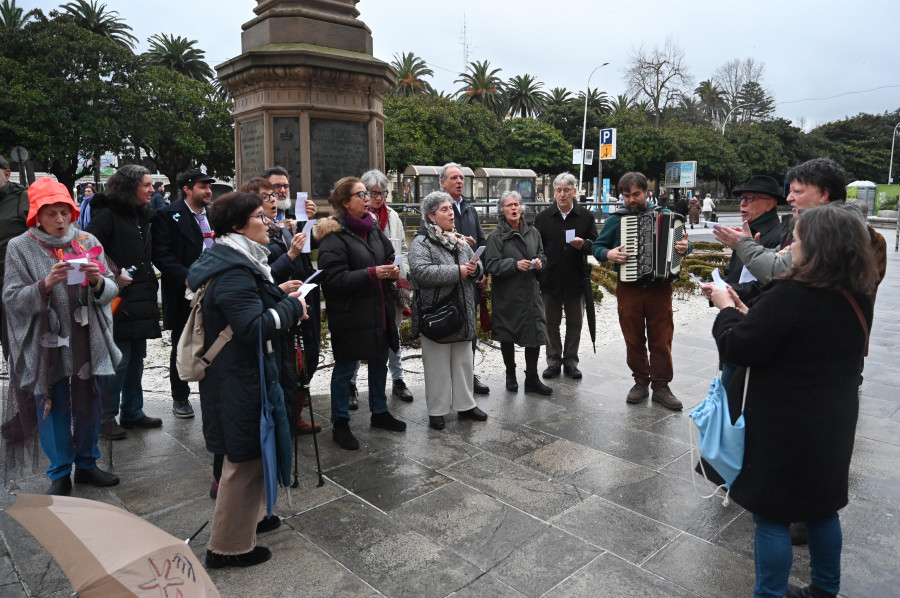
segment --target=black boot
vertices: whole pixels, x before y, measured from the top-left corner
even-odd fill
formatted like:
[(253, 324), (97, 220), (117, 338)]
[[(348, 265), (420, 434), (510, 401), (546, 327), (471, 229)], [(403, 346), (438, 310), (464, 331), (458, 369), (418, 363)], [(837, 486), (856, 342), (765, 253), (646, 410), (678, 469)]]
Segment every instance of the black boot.
[(348, 419), (340, 418), (333, 423), (333, 439), (340, 447), (346, 450), (358, 450), (360, 445), (358, 441), (351, 432)]
[(506, 374), (506, 389), (511, 392), (517, 392), (519, 388), (518, 383), (516, 378), (516, 374), (514, 369), (507, 369)]
[(536, 370), (525, 372), (526, 376), (525, 378), (524, 389), (526, 393), (531, 392), (546, 396), (551, 395), (553, 392), (552, 388), (544, 384), (541, 380)]

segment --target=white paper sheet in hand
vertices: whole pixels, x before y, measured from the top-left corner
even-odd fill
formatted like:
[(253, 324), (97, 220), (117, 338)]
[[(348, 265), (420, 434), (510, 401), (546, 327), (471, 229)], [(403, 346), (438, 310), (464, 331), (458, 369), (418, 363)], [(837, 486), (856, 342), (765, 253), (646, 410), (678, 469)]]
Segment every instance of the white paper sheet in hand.
[(485, 249), (486, 246), (482, 246), (478, 248), (477, 248), (474, 254), (472, 259), (474, 260), (478, 260), (483, 253)]
[(312, 230), (314, 225), (316, 221), (315, 219), (309, 219), (304, 225), (302, 232), (307, 235), (306, 241), (302, 251), (302, 253), (310, 253), (311, 251)]
[(78, 258), (76, 259), (66, 260), (75, 269), (67, 271), (67, 285), (81, 285), (86, 279), (85, 273), (79, 270), (81, 264), (89, 263), (87, 258)]
[(712, 271), (713, 282), (716, 287), (720, 289), (726, 289), (728, 286), (726, 282), (721, 278), (718, 267)]
[(739, 284), (742, 284), (757, 281), (758, 279), (750, 272), (745, 265), (742, 270), (740, 275)]
[(304, 281), (303, 280), (304, 284), (308, 284), (317, 276), (323, 271), (319, 269), (320, 270), (317, 270)]
[(575, 230), (573, 229), (567, 229), (566, 232), (566, 243), (570, 243), (574, 241), (576, 237)]
[(399, 268), (403, 262), (404, 258), (405, 258), (405, 254), (396, 255), (393, 263), (394, 266)]
[(305, 298), (308, 293), (319, 285), (315, 284), (311, 284), (303, 283), (298, 290), (300, 291), (300, 296)]
[(308, 216), (306, 212), (306, 201), (308, 196), (308, 192), (298, 192), (297, 195), (295, 207), (295, 218), (298, 222), (301, 221), (308, 221)]
[(716, 228), (722, 226), (721, 224), (714, 222), (705, 221), (705, 226), (709, 228)]

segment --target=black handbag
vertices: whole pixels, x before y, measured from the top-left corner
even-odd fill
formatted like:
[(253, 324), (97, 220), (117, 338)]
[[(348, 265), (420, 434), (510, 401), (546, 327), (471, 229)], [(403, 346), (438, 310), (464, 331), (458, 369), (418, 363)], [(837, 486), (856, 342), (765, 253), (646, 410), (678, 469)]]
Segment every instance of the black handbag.
[[(466, 315), (460, 292), (452, 292), (443, 299), (426, 310), (422, 307), (421, 298), (421, 287), (416, 294), (416, 303), (419, 314), (419, 332), (427, 338), (436, 342), (460, 330), (465, 324)], [(462, 278), (460, 274), (460, 289), (462, 288)], [(434, 296), (437, 297), (437, 289)]]

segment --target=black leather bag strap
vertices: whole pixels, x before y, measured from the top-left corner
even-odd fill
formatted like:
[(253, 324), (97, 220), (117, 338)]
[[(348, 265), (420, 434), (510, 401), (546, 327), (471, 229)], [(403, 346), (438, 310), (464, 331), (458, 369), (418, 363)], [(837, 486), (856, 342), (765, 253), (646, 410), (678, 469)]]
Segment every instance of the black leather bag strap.
[(864, 331), (865, 339), (864, 356), (868, 356), (869, 340), (869, 328), (858, 304), (854, 297), (846, 290), (842, 290), (842, 292), (852, 306), (857, 316)]

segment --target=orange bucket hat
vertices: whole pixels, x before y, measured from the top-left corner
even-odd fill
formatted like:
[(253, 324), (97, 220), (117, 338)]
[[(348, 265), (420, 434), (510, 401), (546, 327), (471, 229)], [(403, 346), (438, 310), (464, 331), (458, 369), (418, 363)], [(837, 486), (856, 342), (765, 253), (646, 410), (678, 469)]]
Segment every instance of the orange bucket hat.
[(66, 187), (62, 184), (48, 177), (44, 177), (35, 181), (27, 190), (30, 206), (27, 218), (26, 225), (30, 228), (36, 226), (36, 220), (38, 212), (42, 207), (59, 203), (65, 203), (72, 207), (71, 222), (75, 222), (79, 215), (79, 209)]

